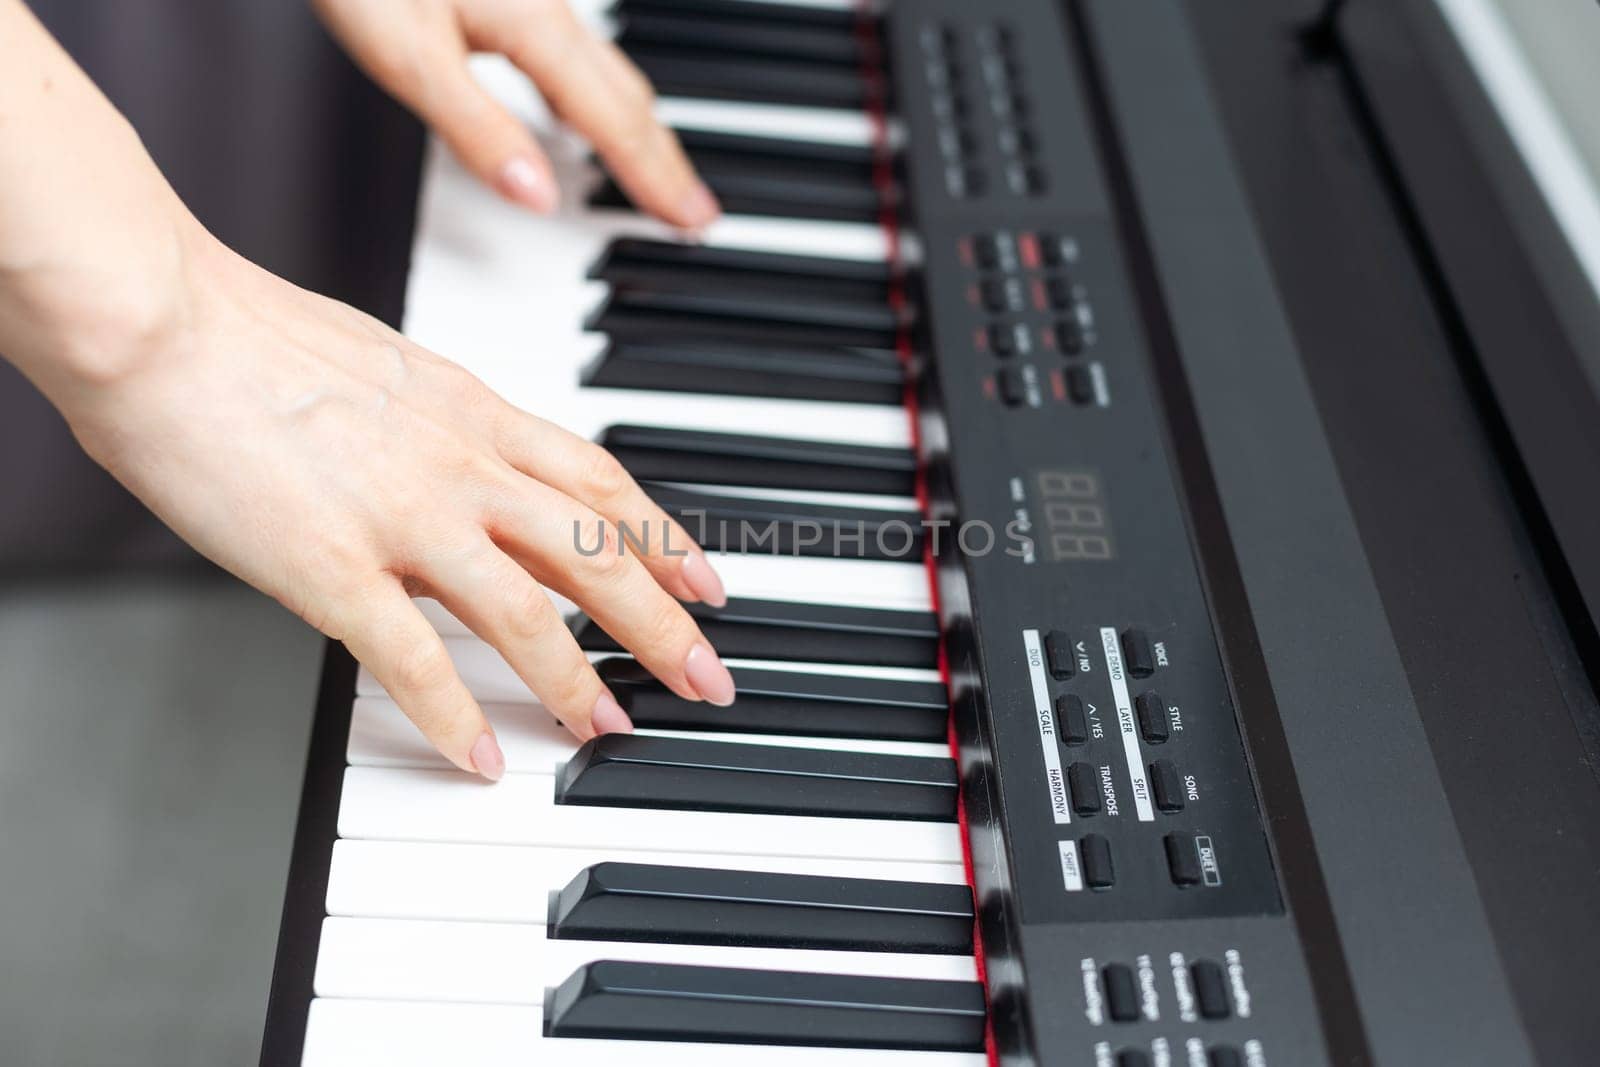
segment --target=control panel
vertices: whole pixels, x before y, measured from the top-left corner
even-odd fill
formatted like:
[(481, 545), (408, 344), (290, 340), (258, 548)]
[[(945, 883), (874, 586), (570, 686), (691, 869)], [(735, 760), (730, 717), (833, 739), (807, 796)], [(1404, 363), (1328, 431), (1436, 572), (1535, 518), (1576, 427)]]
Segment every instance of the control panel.
[(953, 543), (937, 562), (977, 885), (984, 897), (992, 998), (1019, 1005), (1038, 1041), (1001, 1060), (1046, 1063), (1240, 1065), (1323, 1063), (1305, 959), (1279, 877), (1237, 707), (1216, 635), (1174, 457), (1184, 445), (1169, 428), (1083, 96), (1059, 9), (1009, 0), (983, 5), (933, 0), (890, 11), (892, 50), (917, 62), (897, 65), (898, 110), (907, 126), (910, 227), (919, 235), (921, 303), (927, 309), (918, 392), (934, 517), (991, 525), (997, 536)]
[(975, 352), (992, 356), (992, 364), (979, 359), (982, 389), (1006, 407), (1037, 407), (1052, 404), (1105, 407), (1111, 403), (1106, 370), (1094, 351), (1097, 338), (1092, 302), (1085, 287), (1075, 278), (1082, 251), (1076, 237), (1065, 233), (1001, 230), (977, 233), (957, 240), (956, 257), (971, 272), (965, 298), (973, 317), (972, 345)]

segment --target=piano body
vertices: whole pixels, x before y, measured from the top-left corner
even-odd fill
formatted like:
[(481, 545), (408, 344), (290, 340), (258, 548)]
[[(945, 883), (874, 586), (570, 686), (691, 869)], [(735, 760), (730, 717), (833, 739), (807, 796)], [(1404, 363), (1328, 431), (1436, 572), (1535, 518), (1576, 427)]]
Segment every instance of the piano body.
[(686, 705), (655, 685), (569, 604), (573, 625), (640, 729), (575, 748), (495, 655), (438, 608), (429, 611), (500, 734), (510, 773), (492, 787), (449, 769), (339, 647), (328, 649), (263, 1050), (262, 1064), (853, 1064), (1258, 1066), (1591, 1063), (1600, 1031), (1586, 994), (1600, 981), (1595, 676), (1597, 395), (1583, 378), (1595, 308), (1553, 223), (1482, 94), (1459, 36), (1472, 4), (906, 0), (877, 11), (839, 0), (622, 0), (587, 10), (657, 82), (661, 108), (728, 211), (696, 244), (638, 215), (506, 66), (484, 61), (478, 73), (546, 135), (566, 196), (553, 220), (497, 202), (434, 145), (425, 164), (404, 328), (520, 405), (604, 442), (712, 549), (733, 599), (724, 611), (694, 608), (740, 683), (733, 709)]

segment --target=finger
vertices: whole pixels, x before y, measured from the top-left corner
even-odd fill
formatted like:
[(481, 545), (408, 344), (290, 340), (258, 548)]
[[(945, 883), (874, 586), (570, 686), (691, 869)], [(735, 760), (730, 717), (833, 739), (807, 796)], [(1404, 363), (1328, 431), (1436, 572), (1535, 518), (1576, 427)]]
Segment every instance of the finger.
[(364, 614), (346, 629), (345, 644), (431, 743), (456, 766), (496, 781), (504, 774), (504, 759), (489, 722), (457, 673), (442, 640), (397, 583), (360, 599)]
[(632, 732), (632, 722), (594, 670), (542, 587), (521, 567), (485, 536), (480, 544), (461, 557), (429, 563), (423, 579), (451, 612), (501, 655), (546, 708), (580, 740), (587, 740), (599, 733)]
[(611, 454), (596, 445), (552, 423), (509, 408), (497, 448), (510, 466), (582, 503), (620, 529), (626, 526), (636, 537), (630, 546), (660, 585), (682, 600), (700, 600), (714, 607), (724, 606), (727, 598), (722, 581), (705, 554), (686, 530), (654, 502)]
[(688, 613), (652, 576), (612, 524), (574, 499), (544, 484), (528, 479), (496, 496), (490, 521), (497, 542), (507, 548), (536, 578), (580, 605), (596, 623), (617, 640), (670, 689), (686, 699), (702, 699), (724, 707), (734, 699), (733, 679)]
[(548, 213), (558, 205), (559, 191), (548, 159), (524, 124), (489, 94), (471, 75), (464, 61), (444, 57), (423, 71), (424, 84), (417, 110), (425, 122), (441, 137), (467, 169), (508, 199), (541, 213)]
[(583, 27), (564, 5), (552, 5), (550, 15), (518, 37), (508, 56), (532, 78), (553, 110), (590, 140), (624, 190), (640, 208), (676, 226), (701, 230), (721, 213), (715, 198), (696, 175), (676, 138), (654, 115), (654, 96), (642, 75), (625, 59)]
[(342, 6), (324, 4), (324, 15), (333, 29), (372, 78), (434, 130), (468, 170), (509, 199), (542, 213), (553, 210), (560, 196), (548, 160), (525, 126), (479, 85), (466, 66), (467, 47), (461, 28), (443, 10), (427, 17), (396, 41), (371, 31), (368, 21), (393, 18), (388, 11), (365, 11), (366, 19), (353, 18)]

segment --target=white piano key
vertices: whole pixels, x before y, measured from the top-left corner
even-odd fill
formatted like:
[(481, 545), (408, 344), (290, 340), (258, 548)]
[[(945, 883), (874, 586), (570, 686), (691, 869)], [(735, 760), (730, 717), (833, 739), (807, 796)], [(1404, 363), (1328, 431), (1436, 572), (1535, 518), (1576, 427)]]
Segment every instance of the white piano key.
[[(395, 703), (385, 696), (359, 696), (354, 703), (346, 756), (350, 765), (367, 766), (446, 768), (453, 766), (424, 739)], [(579, 743), (541, 705), (534, 703), (484, 703), (484, 711), (493, 725), (505, 758), (508, 773), (554, 774), (570, 758)], [(948, 747), (940, 743), (888, 740), (645, 729), (639, 733), (728, 743), (766, 745), (947, 759)], [(725, 711), (730, 722), (738, 719), (737, 702)]]
[(865, 112), (844, 109), (723, 100), (695, 97), (667, 96), (657, 100), (656, 115), (664, 124), (680, 129), (704, 130), (760, 137), (768, 137), (870, 148), (877, 142), (873, 119)]
[(318, 996), (431, 1001), (542, 1004), (545, 988), (558, 985), (584, 964), (607, 958), (639, 962), (958, 981), (975, 981), (975, 959), (971, 956), (613, 941), (582, 941), (547, 938), (547, 923), (488, 923), (331, 917), (324, 920), (313, 985)]
[(341, 837), (366, 839), (647, 849), (670, 852), (730, 851), (738, 853), (952, 863), (962, 860), (962, 844), (956, 824), (898, 820), (844, 819), (656, 809), (634, 809), (555, 804), (553, 776), (517, 773), (490, 785), (458, 771), (352, 767), (345, 771), (337, 828)]
[[(942, 742), (929, 742), (882, 739), (747, 733), (733, 731), (685, 730), (654, 728), (643, 728), (636, 731), (642, 735), (677, 738), (729, 744), (762, 745), (785, 748), (802, 748), (818, 750), (905, 756), (929, 759), (949, 759), (949, 746)], [(737, 717), (736, 706), (728, 709), (731, 719)]]
[(864, 560), (739, 553), (714, 553), (710, 560), (722, 578), (729, 595), (743, 598), (846, 605), (861, 607), (924, 611), (932, 610), (932, 596), (925, 566), (920, 561)]
[[(481, 702), (496, 703), (527, 704), (535, 700), (527, 686), (493, 647), (475, 637), (444, 635), (443, 640), (459, 675), (474, 697)], [(358, 673), (356, 690), (358, 695), (382, 695), (385, 691), (364, 666)]]
[[(558, 422), (581, 435), (594, 438), (608, 426), (620, 423), (749, 434), (769, 434), (774, 427), (804, 427), (807, 438), (825, 441), (902, 448), (912, 447), (911, 427), (905, 411), (899, 407), (807, 400), (741, 397), (693, 393), (667, 393), (645, 390), (584, 387), (571, 400), (577, 410), (562, 410)], [(518, 402), (515, 393), (507, 399)]]
[[(711, 553), (711, 560), (730, 597), (917, 611), (932, 611), (932, 597), (925, 566), (919, 561), (837, 559), (754, 553), (717, 553)], [(442, 636), (469, 636), (471, 631), (440, 604), (426, 597), (414, 602)], [(576, 609), (564, 598), (551, 594), (564, 615)]]
[(610, 850), (592, 847), (557, 848), (380, 841), (342, 840), (334, 844), (325, 908), (332, 915), (501, 922), (545, 922), (548, 914), (548, 893), (560, 890), (587, 867), (606, 861), (730, 870), (949, 884), (965, 883), (964, 867), (955, 863), (919, 863), (685, 852)]
[(586, 1067), (770, 1067), (816, 1067), (820, 1062), (836, 1067), (987, 1067), (984, 1054), (891, 1050), (557, 1038), (544, 1037), (542, 1009), (531, 1005), (458, 1004), (318, 998), (311, 1003), (301, 1067), (531, 1067), (579, 1065)]
[[(441, 635), (463, 682), (476, 699), (482, 702), (527, 703), (537, 701), (528, 687), (494, 647), (472, 636), (450, 633)], [(859, 676), (912, 680), (940, 680), (935, 670), (920, 668), (879, 667), (871, 665), (857, 665), (846, 671), (841, 665), (839, 672)], [(831, 665), (820, 664), (808, 666), (798, 663), (729, 658), (724, 661), (730, 666), (738, 664), (766, 669), (801, 669), (824, 673), (835, 670)], [(356, 690), (358, 695), (382, 695), (385, 691), (370, 672), (364, 666), (358, 672)], [(591, 661), (622, 653), (601, 651), (588, 653)]]
[[(441, 635), (463, 681), (478, 700), (493, 703), (524, 704), (537, 703), (536, 699), (498, 652), (485, 643), (472, 636)], [(730, 667), (736, 666), (913, 681), (941, 681), (937, 671), (929, 668), (886, 667), (870, 665), (840, 665), (782, 661), (759, 660), (730, 657), (723, 662)], [(356, 693), (362, 696), (382, 696), (386, 692), (368, 670), (362, 666), (357, 675)], [(593, 652), (588, 654), (591, 662), (621, 653), (611, 652)]]
[[(710, 558), (730, 597), (931, 612), (933, 604), (925, 566), (919, 561), (865, 560), (744, 553), (713, 553)], [(444, 636), (471, 636), (468, 628), (437, 601), (420, 597), (414, 602), (437, 631)], [(551, 592), (558, 609), (566, 616), (578, 609), (569, 600)]]
[(730, 657), (724, 661), (729, 666), (746, 666), (759, 669), (778, 670), (903, 681), (924, 682), (941, 682), (942, 678), (936, 668), (893, 667), (874, 665), (855, 665), (820, 663), (804, 661), (778, 661), (737, 658)]

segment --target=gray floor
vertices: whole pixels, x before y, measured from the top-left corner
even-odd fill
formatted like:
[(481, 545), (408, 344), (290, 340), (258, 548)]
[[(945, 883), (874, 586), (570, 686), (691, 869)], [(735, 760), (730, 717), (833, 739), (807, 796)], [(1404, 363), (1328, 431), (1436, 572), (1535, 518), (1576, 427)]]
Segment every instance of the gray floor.
[(320, 639), (273, 603), (243, 587), (218, 581), (101, 580), (0, 590), (0, 1064), (48, 1067), (143, 1065), (211, 1067), (255, 1062), (321, 647)]

